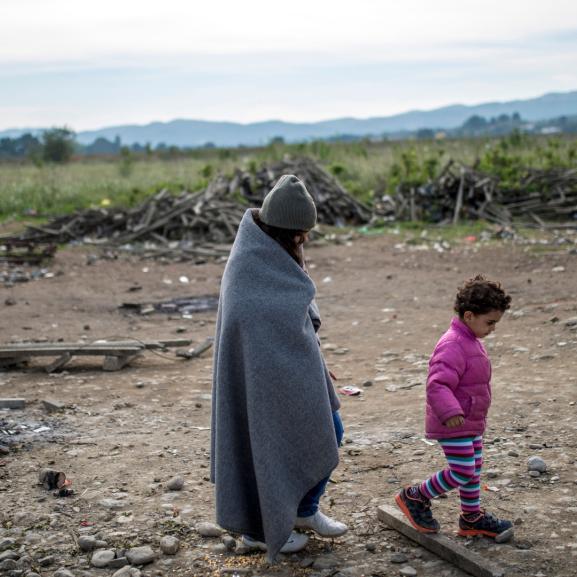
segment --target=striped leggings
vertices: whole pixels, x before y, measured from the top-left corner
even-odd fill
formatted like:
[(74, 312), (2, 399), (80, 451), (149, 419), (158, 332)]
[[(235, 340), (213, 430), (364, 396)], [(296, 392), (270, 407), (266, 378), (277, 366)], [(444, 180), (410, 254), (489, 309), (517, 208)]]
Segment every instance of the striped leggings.
[(480, 475), (483, 461), (482, 457), (483, 445), (481, 436), (468, 437), (438, 440), (448, 461), (449, 467), (436, 473), (419, 486), (420, 492), (429, 499), (436, 497), (453, 489), (459, 488), (461, 508), (464, 513), (478, 512), (480, 508)]

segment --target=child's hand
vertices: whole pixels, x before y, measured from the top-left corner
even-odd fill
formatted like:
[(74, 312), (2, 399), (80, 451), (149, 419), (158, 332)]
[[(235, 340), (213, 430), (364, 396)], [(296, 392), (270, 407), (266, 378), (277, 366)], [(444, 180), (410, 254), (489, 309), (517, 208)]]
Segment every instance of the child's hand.
[(454, 428), (459, 426), (463, 424), (464, 422), (464, 417), (460, 415), (458, 415), (452, 417), (445, 422), (444, 425), (449, 428)]

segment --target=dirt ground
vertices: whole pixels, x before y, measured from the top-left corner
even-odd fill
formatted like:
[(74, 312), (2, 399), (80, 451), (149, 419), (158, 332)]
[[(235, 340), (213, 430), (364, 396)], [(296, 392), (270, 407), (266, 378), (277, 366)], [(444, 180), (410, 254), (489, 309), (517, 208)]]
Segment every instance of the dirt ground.
[[(263, 556), (227, 552), (220, 538), (202, 538), (195, 529), (200, 521), (214, 521), (212, 487), (208, 479), (211, 375), (211, 353), (190, 361), (175, 358), (174, 352), (148, 353), (119, 372), (102, 372), (98, 359), (80, 358), (58, 373), (46, 374), (42, 358), (25, 370), (0, 372), (0, 398), (22, 397), (28, 401), (24, 410), (0, 410), (0, 442), (11, 450), (0, 458), (0, 544), (21, 558), (12, 574), (25, 576), (30, 570), (44, 577), (66, 567), (75, 576), (112, 575), (115, 570), (90, 567), (90, 555), (77, 549), (79, 535), (95, 535), (116, 551), (148, 543), (156, 552), (162, 535), (176, 535), (182, 543), (176, 556), (159, 555), (155, 562), (142, 568), (143, 576), (200, 576), (234, 574), (326, 576), (464, 576), (463, 572), (376, 521), (376, 510), (405, 485), (432, 473), (445, 464), (440, 449), (424, 439), (424, 385), (429, 354), (451, 320), (454, 291), (463, 280), (479, 272), (502, 281), (513, 297), (513, 307), (486, 343), (493, 362), (493, 403), (486, 438), (482, 501), (487, 510), (515, 522), (515, 540), (500, 546), (485, 539), (465, 540), (456, 536), (459, 498), (454, 494), (433, 504), (444, 533), (505, 568), (511, 576), (566, 577), (577, 575), (577, 332), (565, 323), (577, 315), (577, 236), (541, 244), (508, 241), (436, 243), (426, 239), (387, 235), (346, 239), (307, 249), (323, 318), (322, 341), (329, 368), (339, 377), (338, 386), (354, 385), (363, 390), (358, 397), (341, 396), (347, 442), (321, 508), (351, 526), (348, 535), (334, 541), (312, 538), (307, 550), (269, 567)], [(154, 302), (176, 297), (217, 294), (224, 263), (166, 264), (122, 256), (115, 260), (91, 258), (92, 250), (77, 247), (61, 250), (50, 268), (56, 276), (0, 289), (0, 343), (39, 339), (75, 341), (114, 337), (147, 340), (189, 337), (196, 345), (213, 334), (216, 312), (197, 313), (188, 318), (158, 314), (141, 316), (118, 311), (123, 302)], [(72, 480), (75, 496), (58, 499), (37, 484), (38, 473), (44, 466), (63, 471)], [(548, 471), (537, 478), (529, 476), (526, 460), (535, 454), (545, 459)], [(55, 400), (67, 405), (63, 412), (47, 413), (41, 400)], [(166, 484), (176, 474), (185, 478), (183, 491), (167, 491)]]

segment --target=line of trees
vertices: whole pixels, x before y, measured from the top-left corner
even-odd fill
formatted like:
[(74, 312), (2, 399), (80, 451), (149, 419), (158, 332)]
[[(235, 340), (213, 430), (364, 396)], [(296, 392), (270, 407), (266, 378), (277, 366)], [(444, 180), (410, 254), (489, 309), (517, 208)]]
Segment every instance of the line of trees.
[[(149, 143), (126, 146), (121, 143), (120, 137), (110, 140), (100, 137), (89, 145), (81, 145), (76, 140), (74, 131), (66, 127), (57, 127), (44, 131), (39, 137), (28, 133), (16, 138), (0, 138), (0, 160), (30, 159), (35, 162), (62, 163), (68, 162), (74, 155), (87, 156), (118, 156), (122, 159), (131, 158), (132, 154), (149, 156), (153, 153), (162, 158), (174, 158), (191, 151), (191, 148), (181, 148), (160, 143), (153, 148)], [(330, 141), (361, 141), (366, 139), (387, 140), (401, 140), (415, 138), (421, 140), (431, 140), (442, 136), (452, 138), (500, 137), (516, 133), (538, 134), (577, 133), (577, 116), (564, 116), (549, 120), (532, 123), (523, 120), (518, 112), (509, 115), (503, 114), (489, 119), (478, 115), (471, 116), (458, 128), (448, 130), (424, 128), (418, 130), (375, 136), (339, 135), (325, 140)], [(281, 136), (271, 139), (270, 145), (284, 144), (284, 140)], [(208, 143), (200, 149), (216, 148), (214, 144)]]
[(76, 149), (75, 135), (74, 132), (67, 128), (53, 128), (43, 132), (40, 138), (30, 134), (25, 134), (16, 138), (4, 138), (0, 139), (0, 159), (30, 158), (36, 161), (40, 161), (61, 163), (69, 161), (72, 157)]

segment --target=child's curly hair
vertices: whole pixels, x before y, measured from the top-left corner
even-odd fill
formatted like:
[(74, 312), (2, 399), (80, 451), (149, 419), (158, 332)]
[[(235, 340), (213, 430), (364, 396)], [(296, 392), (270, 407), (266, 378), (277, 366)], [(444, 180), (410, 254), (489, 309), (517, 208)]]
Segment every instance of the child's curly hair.
[(488, 280), (483, 275), (478, 275), (473, 278), (465, 282), (463, 286), (459, 288), (454, 305), (454, 310), (462, 319), (465, 312), (470, 311), (477, 315), (482, 314), (486, 314), (494, 310), (502, 311), (503, 312), (510, 308), (511, 296), (507, 295), (503, 289), (500, 283)]

